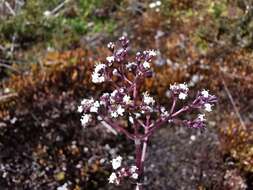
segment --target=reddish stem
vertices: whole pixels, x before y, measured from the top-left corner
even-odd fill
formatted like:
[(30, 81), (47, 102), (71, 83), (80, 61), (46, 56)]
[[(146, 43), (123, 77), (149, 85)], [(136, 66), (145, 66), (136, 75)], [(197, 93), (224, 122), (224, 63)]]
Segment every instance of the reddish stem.
[(129, 139), (134, 140), (135, 140), (135, 136), (132, 134), (128, 132), (128, 131), (118, 124), (108, 119), (104, 118), (102, 119), (107, 123), (113, 128), (120, 133), (122, 133), (126, 135)]

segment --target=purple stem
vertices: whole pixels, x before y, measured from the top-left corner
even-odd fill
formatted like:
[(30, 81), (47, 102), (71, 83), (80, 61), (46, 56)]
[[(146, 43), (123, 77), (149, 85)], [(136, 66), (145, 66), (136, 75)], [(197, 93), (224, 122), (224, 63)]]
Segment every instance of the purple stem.
[(171, 115), (174, 111), (174, 110), (177, 100), (177, 98), (173, 96), (173, 102), (170, 112)]
[(143, 140), (147, 137), (151, 136), (154, 132), (157, 129), (167, 122), (169, 120), (173, 120), (173, 118), (184, 112), (189, 110), (190, 107), (188, 106), (186, 106), (182, 108), (173, 114), (170, 115), (163, 119), (157, 120), (159, 121), (155, 123), (154, 126), (155, 127), (150, 128), (150, 130), (145, 134), (140, 137), (141, 140)]
[[(143, 182), (144, 172), (144, 165), (145, 159), (147, 148), (147, 146), (148, 136), (144, 138), (143, 143), (142, 142), (137, 136), (137, 139), (135, 143), (136, 145), (136, 165), (138, 169), (138, 175), (139, 175), (138, 179), (138, 183), (136, 185), (136, 189), (141, 190), (143, 190), (143, 185), (142, 187)], [(149, 133), (148, 132), (149, 127), (150, 115), (147, 115), (146, 118), (146, 123), (144, 127), (145, 129), (145, 134)]]
[(178, 116), (179, 114), (183, 112), (188, 111), (190, 107), (188, 106), (186, 106), (182, 108), (176, 112), (171, 115), (171, 118)]
[(118, 124), (117, 124), (114, 122), (108, 119), (104, 118), (102, 119), (107, 123), (113, 128), (117, 131), (126, 135), (129, 139), (134, 140), (135, 140), (135, 136), (127, 131), (127, 130), (122, 127)]

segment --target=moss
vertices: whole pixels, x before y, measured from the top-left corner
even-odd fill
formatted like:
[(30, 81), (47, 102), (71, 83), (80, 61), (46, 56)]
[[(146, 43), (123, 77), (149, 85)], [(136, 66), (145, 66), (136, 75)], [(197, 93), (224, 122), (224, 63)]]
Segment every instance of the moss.
[[(80, 38), (84, 35), (90, 32), (110, 32), (111, 34), (113, 28), (115, 28), (116, 22), (114, 22), (112, 18), (108, 17), (103, 17), (95, 14), (97, 9), (103, 9), (106, 2), (99, 0), (80, 0), (73, 3), (67, 3), (56, 15), (46, 16), (43, 14), (47, 11), (51, 11), (55, 9), (62, 1), (57, 0), (49, 1), (50, 0), (42, 1), (31, 0), (26, 2), (24, 6), (19, 13), (15, 16), (7, 18), (6, 20), (2, 20), (0, 24), (0, 41), (7, 43), (11, 43), (14, 35), (17, 37), (17, 41), (23, 46), (24, 44), (28, 47), (39, 42), (44, 42), (53, 44), (57, 42), (52, 39), (61, 37), (62, 39), (57, 41), (60, 43), (67, 38), (71, 39), (67, 41), (70, 43), (72, 38), (74, 43), (76, 38)], [(65, 46), (65, 42), (61, 45)], [(90, 24), (93, 27), (89, 27)]]

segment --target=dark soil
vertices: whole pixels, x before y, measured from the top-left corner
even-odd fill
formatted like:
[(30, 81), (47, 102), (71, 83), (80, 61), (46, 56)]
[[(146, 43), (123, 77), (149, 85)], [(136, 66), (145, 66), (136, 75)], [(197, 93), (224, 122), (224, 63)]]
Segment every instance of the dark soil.
[[(53, 190), (65, 183), (69, 184), (70, 189), (78, 188), (83, 189), (132, 189), (128, 186), (115, 187), (107, 184), (107, 179), (111, 171), (110, 161), (113, 156), (120, 155), (129, 162), (134, 162), (133, 158), (134, 154), (131, 142), (127, 142), (123, 136), (115, 136), (98, 125), (85, 129), (82, 128), (79, 121), (80, 117), (76, 112), (77, 101), (73, 100), (71, 96), (65, 95), (53, 102), (49, 97), (46, 101), (36, 103), (33, 107), (15, 111), (11, 118), (6, 118), (1, 123), (2, 127), (0, 131), (0, 189), (7, 190)], [(146, 172), (145, 185), (146, 189), (159, 189), (163, 190), (184, 189), (188, 190), (205, 188), (210, 189), (221, 189), (224, 172), (224, 165), (221, 154), (218, 148), (218, 141), (215, 131), (212, 127), (202, 131), (198, 131), (181, 127), (173, 126), (167, 126), (154, 135), (149, 145), (146, 166)]]

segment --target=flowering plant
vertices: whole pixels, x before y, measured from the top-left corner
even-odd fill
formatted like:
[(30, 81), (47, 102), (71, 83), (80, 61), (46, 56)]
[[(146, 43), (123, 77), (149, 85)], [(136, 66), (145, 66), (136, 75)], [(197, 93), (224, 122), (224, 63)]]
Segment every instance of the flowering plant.
[[(98, 100), (91, 99), (83, 99), (77, 110), (82, 114), (81, 122), (84, 127), (88, 125), (95, 119), (101, 122), (108, 128), (114, 131), (125, 134), (127, 138), (131, 140), (135, 143), (136, 161), (134, 165), (127, 167), (122, 167), (122, 157), (118, 156), (112, 160), (112, 166), (114, 171), (109, 178), (109, 183), (114, 183), (118, 185), (125, 177), (136, 181), (136, 190), (143, 189), (144, 164), (147, 147), (147, 143), (152, 134), (159, 128), (164, 125), (173, 123), (180, 124), (193, 128), (203, 128), (206, 122), (204, 111), (208, 112), (212, 111), (212, 107), (217, 100), (215, 96), (209, 94), (208, 90), (203, 90), (198, 92), (194, 100), (177, 109), (177, 101), (186, 101), (189, 89), (186, 83), (180, 84), (175, 84), (171, 85), (169, 90), (172, 104), (169, 109), (161, 105), (147, 92), (143, 92), (141, 87), (145, 79), (154, 75), (151, 66), (151, 59), (156, 56), (156, 50), (149, 50), (141, 52), (137, 52), (135, 57), (132, 60), (129, 55), (129, 40), (123, 36), (115, 43), (110, 42), (107, 47), (112, 51), (112, 55), (107, 57), (105, 61), (96, 65), (91, 79), (95, 83), (110, 82), (112, 88), (110, 92), (102, 94)], [(200, 112), (195, 119), (188, 120), (178, 118), (183, 114), (196, 111)], [(123, 120), (128, 121), (123, 124)]]

